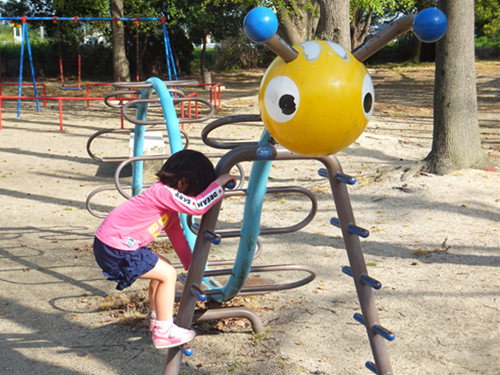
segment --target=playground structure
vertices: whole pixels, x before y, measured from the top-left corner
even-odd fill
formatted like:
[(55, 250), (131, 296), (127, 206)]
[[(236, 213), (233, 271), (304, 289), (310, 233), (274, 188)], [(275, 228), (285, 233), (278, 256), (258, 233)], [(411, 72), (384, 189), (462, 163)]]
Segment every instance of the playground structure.
[[(242, 189), (244, 175), (235, 191), (227, 191), (226, 196), (242, 195), (246, 196), (242, 228), (217, 230), (216, 225), (222, 202), (218, 203), (203, 216), (199, 225), (193, 223), (190, 217), (181, 217), (187, 240), (193, 249), (193, 258), (184, 285), (176, 324), (188, 328), (194, 320), (215, 319), (229, 317), (246, 317), (251, 320), (255, 332), (262, 332), (264, 328), (258, 316), (249, 309), (211, 309), (201, 312), (195, 310), (197, 301), (225, 302), (238, 295), (261, 293), (298, 287), (314, 279), (315, 271), (308, 266), (287, 265), (252, 267), (253, 258), (260, 255), (259, 235), (287, 233), (301, 229), (311, 221), (317, 211), (317, 203), (313, 194), (304, 189), (295, 187), (266, 188), (272, 160), (291, 160), (314, 159), (326, 166), (317, 172), (329, 180), (338, 217), (331, 218), (331, 224), (341, 229), (349, 262), (341, 271), (353, 278), (362, 314), (354, 313), (354, 319), (365, 326), (374, 359), (366, 362), (365, 366), (375, 374), (393, 374), (385, 341), (394, 340), (395, 335), (380, 324), (372, 288), (378, 291), (383, 285), (368, 275), (359, 237), (369, 237), (369, 231), (356, 225), (346, 185), (353, 185), (357, 179), (344, 173), (334, 153), (350, 145), (363, 131), (373, 111), (374, 95), (373, 84), (361, 62), (400, 34), (413, 29), (419, 38), (428, 42), (435, 41), (444, 35), (447, 25), (446, 17), (435, 8), (427, 9), (416, 15), (407, 16), (390, 24), (374, 37), (351, 53), (333, 43), (306, 42), (294, 47), (290, 46), (277, 35), (277, 20), (272, 12), (264, 8), (254, 8), (245, 19), (245, 31), (252, 40), (265, 44), (278, 55), (265, 74), (259, 96), (261, 116), (232, 116), (214, 121), (203, 129), (202, 138), (206, 144), (215, 148), (231, 150), (221, 157), (216, 167), (217, 176), (227, 173), (240, 162), (251, 161), (252, 166), (247, 189)], [(117, 88), (140, 89), (140, 98), (122, 106), (122, 112), (132, 105), (137, 106), (137, 119), (126, 118), (135, 124), (134, 158), (123, 161), (115, 174), (115, 186), (101, 189), (117, 189), (128, 199), (119, 182), (119, 173), (126, 163), (134, 162), (132, 196), (142, 192), (142, 160), (168, 158), (168, 156), (142, 156), (142, 142), (146, 125), (155, 125), (164, 121), (153, 122), (145, 119), (148, 106), (162, 106), (172, 154), (182, 149), (181, 133), (174, 105), (180, 99), (172, 98), (167, 86), (175, 83), (152, 78), (143, 83), (114, 83)], [(264, 194), (288, 191), (299, 192), (309, 197), (312, 203), (311, 211), (306, 219), (293, 227), (261, 229), (260, 224)], [(217, 142), (209, 138), (209, 134), (218, 127), (233, 123), (261, 121), (267, 126), (258, 142)], [(249, 273), (291, 269), (309, 272), (309, 276), (297, 282), (283, 285), (244, 286)], [(232, 269), (207, 271), (210, 247), (228, 237), (240, 237), (239, 244), (235, 260), (217, 264), (233, 264)], [(164, 375), (178, 374), (183, 354), (191, 355), (193, 350), (186, 346), (168, 349)], [(336, 84), (346, 70), (331, 69), (342, 64), (350, 72), (344, 88)], [(210, 278), (222, 275), (230, 275), (223, 287)], [(329, 82), (331, 86), (318, 90), (318, 81)], [(329, 106), (317, 96), (316, 91), (328, 99)], [(87, 206), (91, 214), (90, 200), (99, 189), (89, 195)], [(345, 122), (346, 112), (356, 112)], [(158, 95), (158, 99), (150, 99), (153, 91)], [(320, 68), (313, 72), (310, 68), (313, 64)], [(88, 143), (89, 155), (91, 140), (97, 138), (97, 133)], [(313, 81), (313, 87), (308, 86), (307, 80)], [(340, 107), (334, 100), (344, 101)], [(195, 237), (193, 231), (202, 234)]]
[[(100, 97), (90, 96), (90, 88), (94, 86), (112, 86), (112, 83), (86, 83), (86, 96), (82, 97), (54, 97), (45, 95), (46, 89), (46, 85), (42, 83), (35, 84), (42, 87), (44, 92), (44, 96), (16, 96), (2, 95), (2, 86), (13, 86), (18, 84), (10, 83), (0, 83), (0, 130), (2, 130), (2, 100), (42, 100), (45, 108), (47, 105), (47, 101), (58, 101), (59, 123), (60, 131), (64, 131), (63, 118), (63, 102), (68, 101), (87, 101), (87, 107), (89, 109), (91, 101), (102, 101), (106, 98)], [(221, 105), (221, 87), (220, 83), (215, 83), (211, 84), (197, 84), (197, 86), (209, 86), (210, 93), (209, 100), (216, 107)], [(184, 110), (185, 104), (181, 101), (181, 111), (180, 113), (181, 119), (197, 119), (199, 115), (198, 110), (198, 104), (194, 103), (194, 109), (191, 102), (187, 102), (187, 111)], [(114, 99), (121, 103), (128, 100), (130, 98), (123, 97), (118, 97)], [(121, 129), (124, 129), (124, 118), (122, 114), (121, 119)], [(199, 93), (195, 92), (189, 95), (197, 97)], [(29, 83), (23, 83), (22, 86), (33, 86)], [(189, 121), (186, 123), (191, 123), (195, 121)], [(125, 93), (129, 96), (131, 93)]]
[[(2, 105), (2, 100), (17, 100), (17, 118), (20, 118), (22, 100), (35, 100), (38, 112), (41, 112), (39, 100), (43, 100), (45, 108), (47, 100), (52, 101), (57, 101), (59, 106), (59, 114), (60, 130), (63, 131), (63, 110), (62, 101), (86, 101), (89, 108), (90, 101), (103, 101), (104, 97), (94, 97), (90, 96), (90, 87), (95, 86), (111, 86), (111, 83), (86, 83), (86, 97), (64, 96), (46, 96), (46, 90), (45, 85), (36, 82), (27, 24), (30, 21), (51, 21), (55, 23), (59, 26), (59, 21), (85, 22), (92, 21), (111, 21), (115, 23), (124, 21), (128, 22), (132, 21), (136, 23), (136, 28), (141, 21), (158, 21), (162, 23), (165, 51), (169, 80), (178, 80), (178, 77), (170, 42), (167, 30), (165, 17), (156, 18), (148, 17), (55, 17), (0, 17), (0, 20), (9, 20), (20, 24), (20, 40), (21, 48), (19, 82), (17, 95), (2, 96), (1, 85), (12, 86), (17, 84), (7, 83), (0, 83), (0, 131), (2, 128), (1, 111)], [(62, 60), (62, 55), (59, 51), (59, 61), (61, 85), (60, 89), (68, 91), (78, 91), (82, 90), (81, 83), (81, 57), (79, 52), (78, 56), (78, 82), (77, 87), (69, 87), (65, 86)], [(218, 83), (211, 83), (207, 84), (200, 84), (200, 86), (208, 86), (210, 93), (210, 101), (216, 106), (221, 104), (221, 85)], [(23, 83), (24, 48), (25, 44), (28, 53), (32, 78), (32, 83)], [(34, 91), (34, 96), (22, 96), (22, 90), (23, 86), (32, 86)], [(38, 95), (38, 86), (42, 86), (44, 89), (43, 97)], [(188, 108), (188, 117), (192, 119), (191, 107)], [(196, 104), (195, 118), (198, 118), (197, 108)], [(123, 130), (123, 116), (120, 122)], [(137, 75), (135, 80), (140, 81)], [(58, 26), (58, 38), (60, 32)], [(59, 41), (59, 49), (60, 51), (60, 39)], [(184, 116), (184, 110), (181, 115)]]

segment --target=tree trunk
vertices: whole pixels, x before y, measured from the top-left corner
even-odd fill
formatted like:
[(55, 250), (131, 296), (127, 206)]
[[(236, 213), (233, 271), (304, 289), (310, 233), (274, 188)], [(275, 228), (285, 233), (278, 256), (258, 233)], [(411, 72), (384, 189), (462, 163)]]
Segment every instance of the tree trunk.
[[(415, 37), (415, 44), (414, 49), (412, 53), (412, 61), (417, 62), (421, 62), (421, 56), (422, 44), (421, 40)], [(433, 6), (432, 1), (426, 0), (416, 0), (415, 2), (415, 6), (417, 10), (417, 12), (420, 12), (426, 8), (429, 7)]]
[(175, 39), (174, 38), (170, 31), (168, 31), (169, 40), (171, 41), (170, 47), (171, 45), (171, 51), (174, 59), (174, 63), (176, 68), (176, 70), (178, 73), (180, 75), (182, 71), (180, 64), (179, 59), (174, 43), (171, 42)]
[[(278, 16), (283, 27), (280, 27), (280, 36), (292, 45), (299, 44), (309, 40), (313, 40), (319, 19), (313, 15), (317, 11), (319, 6), (317, 0), (310, 0), (315, 10), (306, 10), (304, 9), (309, 0), (298, 0), (293, 3), (286, 0), (286, 8), (284, 7), (278, 10)], [(287, 15), (287, 8), (292, 8), (293, 10), (289, 13), (294, 13), (294, 15)]]
[(320, 19), (322, 32), (320, 38), (320, 39), (335, 42), (341, 45), (347, 50), (351, 50), (349, 15), (349, 0), (318, 0), (320, 8)]
[(201, 79), (204, 84), (205, 82), (205, 72), (206, 68), (205, 59), (206, 54), (207, 36), (208, 33), (204, 32), (202, 48), (200, 56), (200, 67)]
[(147, 48), (149, 36), (147, 34), (143, 36), (142, 37), (142, 41), (140, 42), (138, 68), (138, 72), (140, 80), (144, 80), (145, 79), (145, 75), (143, 65), (144, 57), (147, 50)]
[(467, 168), (479, 168), (487, 165), (487, 159), (481, 148), (480, 134), (477, 113), (477, 102), (474, 45), (474, 0), (441, 0), (438, 5), (448, 18), (448, 29), (444, 37), (437, 42), (434, 99), (434, 121), (432, 149), (426, 159), (429, 171), (438, 174), (444, 174), (456, 169)]
[(364, 8), (359, 8), (354, 11), (354, 16), (350, 24), (351, 49), (354, 49), (364, 42), (365, 38), (368, 33), (371, 22), (373, 12), (373, 8), (369, 8), (364, 25), (363, 23), (363, 19), (365, 11)]
[[(125, 36), (123, 24), (122, 22), (117, 22), (116, 26), (112, 21), (113, 43), (113, 58), (114, 78), (115, 82), (119, 80), (124, 81), (130, 81), (129, 63), (126, 56), (125, 43)], [(123, 17), (123, 0), (110, 0), (111, 6), (111, 17)]]
[(412, 52), (412, 61), (416, 62), (420, 62), (421, 56), (421, 48), (422, 44), (421, 40), (415, 37), (415, 41), (414, 48)]

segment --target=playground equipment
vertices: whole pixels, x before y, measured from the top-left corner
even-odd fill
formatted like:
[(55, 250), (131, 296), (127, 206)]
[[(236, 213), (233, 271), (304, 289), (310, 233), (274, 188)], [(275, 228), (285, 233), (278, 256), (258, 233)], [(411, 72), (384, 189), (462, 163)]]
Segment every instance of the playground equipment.
[[(124, 191), (129, 187), (134, 195), (139, 194), (143, 188), (150, 186), (142, 184), (142, 164), (144, 160), (166, 159), (169, 155), (141, 156), (145, 131), (157, 130), (144, 126), (166, 124), (172, 153), (179, 151), (183, 146), (180, 138), (182, 133), (186, 139), (186, 148), (189, 141), (187, 133), (179, 129), (180, 122), (176, 115), (174, 106), (184, 101), (197, 100), (211, 108), (211, 114), (197, 121), (204, 121), (213, 115), (213, 107), (205, 100), (194, 98), (184, 98), (181, 90), (165, 88), (171, 85), (181, 86), (197, 83), (190, 81), (179, 81), (163, 82), (155, 77), (145, 82), (113, 83), (115, 87), (124, 90), (109, 93), (104, 102), (111, 107), (121, 108), (122, 115), (129, 121), (136, 124), (134, 132), (134, 158), (99, 158), (91, 150), (92, 143), (102, 134), (133, 132), (128, 129), (102, 130), (96, 133), (88, 140), (87, 151), (94, 160), (101, 162), (122, 162), (115, 172), (115, 186), (107, 186), (96, 189), (87, 197), (87, 209), (94, 216), (101, 218), (107, 216), (93, 210), (90, 203), (93, 197), (100, 192), (117, 189), (126, 199), (132, 198)], [(315, 270), (308, 266), (295, 265), (268, 266), (252, 267), (250, 272), (302, 271), (309, 275), (296, 282), (278, 285), (240, 286), (235, 295), (243, 295), (295, 288), (310, 282), (316, 277)], [(221, 319), (227, 317), (244, 317), (250, 320), (255, 332), (263, 332), (264, 328), (259, 316), (248, 308), (220, 308), (198, 311), (194, 314), (195, 320)], [(307, 190), (299, 187), (268, 188), (268, 194), (290, 193), (306, 195), (311, 201), (311, 211), (303, 221), (290, 227), (270, 229), (263, 231), (260, 235), (295, 232), (311, 222), (317, 212), (317, 201), (313, 194)], [(203, 300), (220, 292), (220, 284), (211, 277), (232, 274), (232, 269), (207, 271), (197, 285), (190, 285), (189, 290)], [(199, 227), (189, 216), (181, 215), (182, 224), (185, 229), (185, 236), (193, 249), (196, 238), (195, 233), (199, 231)], [(214, 244), (220, 243), (222, 237), (239, 237), (239, 230), (227, 230), (220, 233), (212, 231), (203, 231), (203, 237)], [(122, 187), (119, 180), (121, 170), (129, 163), (133, 163), (132, 186)], [(242, 116), (223, 121), (215, 121), (208, 128), (209, 132), (223, 125), (235, 122), (260, 120), (259, 116)], [(234, 163), (240, 173), (240, 181), (235, 191), (229, 192), (225, 196), (250, 195), (254, 193), (241, 188), (245, 180), (244, 171), (238, 163)], [(161, 106), (166, 120), (146, 120), (146, 111), (149, 106)], [(124, 105), (112, 103), (111, 99), (123, 93), (140, 93), (140, 98), (134, 99)], [(232, 265), (234, 260), (208, 262), (207, 266)], [(137, 107), (137, 115), (134, 120), (126, 113), (129, 107)], [(207, 145), (215, 144), (215, 148), (227, 148), (229, 144), (220, 144), (206, 140)], [(260, 249), (256, 253), (252, 252), (252, 259), (260, 255), (262, 246), (257, 238), (254, 238)], [(229, 147), (245, 146), (243, 143), (230, 143)], [(220, 157), (224, 154), (206, 154), (207, 157)], [(152, 91), (157, 92), (158, 98), (150, 98)], [(251, 214), (245, 213), (247, 220), (251, 220)], [(172, 98), (173, 93), (182, 96)], [(176, 300), (183, 299), (179, 293)], [(184, 354), (189, 349), (183, 348)], [(210, 289), (202, 291), (201, 287)], [(140, 91), (129, 91), (140, 88)], [(182, 267), (179, 263), (176, 268)]]
[[(439, 10), (432, 8), (394, 22), (351, 53), (333, 43), (306, 42), (292, 48), (276, 34), (277, 20), (273, 13), (265, 8), (254, 8), (245, 19), (245, 30), (251, 39), (265, 44), (279, 55), (264, 75), (259, 98), (261, 116), (234, 116), (216, 120), (203, 129), (202, 138), (206, 144), (218, 149), (229, 149), (216, 166), (216, 175), (220, 176), (242, 161), (253, 161), (247, 189), (232, 190), (225, 195), (240, 194), (246, 196), (242, 227), (237, 229), (216, 230), (216, 225), (222, 202), (218, 202), (203, 216), (199, 225), (194, 225), (189, 217), (182, 223), (189, 240), (189, 227), (200, 234), (192, 244), (193, 256), (184, 284), (176, 325), (187, 328), (201, 314), (195, 310), (197, 301), (227, 301), (241, 293), (260, 293), (300, 286), (315, 279), (315, 271), (305, 266), (289, 265), (258, 267), (252, 267), (252, 261), (258, 254), (259, 236), (267, 234), (280, 234), (298, 230), (312, 220), (318, 206), (313, 194), (297, 187), (266, 188), (272, 160), (291, 160), (314, 159), (326, 166), (317, 172), (329, 180), (338, 216), (331, 219), (331, 224), (341, 229), (349, 262), (341, 271), (353, 278), (362, 314), (354, 313), (354, 319), (365, 326), (374, 360), (365, 362), (366, 367), (376, 374), (393, 374), (385, 341), (394, 339), (395, 335), (380, 324), (372, 288), (378, 291), (383, 285), (368, 275), (359, 238), (369, 237), (369, 231), (356, 225), (346, 185), (353, 185), (357, 179), (344, 173), (336, 157), (331, 154), (348, 146), (362, 133), (373, 110), (374, 94), (371, 80), (361, 62), (398, 35), (413, 28), (416, 34), (425, 41), (438, 40), (446, 30), (446, 18)], [(311, 211), (307, 218), (295, 226), (285, 228), (259, 229), (264, 195), (275, 191), (299, 191), (309, 197), (312, 203)], [(261, 121), (267, 126), (258, 142), (216, 142), (208, 137), (215, 128), (232, 123)], [(232, 269), (211, 271), (206, 268), (211, 245), (219, 243), (224, 237), (241, 237)], [(245, 287), (248, 274), (263, 271), (293, 269), (308, 272), (309, 276), (297, 282), (278, 286), (268, 285), (253, 287)], [(157, 79), (149, 79), (140, 96), (148, 96), (152, 88), (157, 92), (167, 126), (178, 124), (170, 93), (162, 88)], [(252, 311), (215, 309), (202, 312), (202, 318), (211, 319), (244, 315), (250, 319), (256, 332), (262, 332), (263, 324)], [(163, 375), (178, 375), (183, 354), (193, 354), (186, 346), (168, 349)], [(180, 134), (168, 131), (173, 153), (180, 148)], [(221, 286), (209, 279), (218, 275), (230, 275), (225, 285)], [(142, 121), (145, 114), (145, 102), (138, 102), (137, 118)], [(310, 82), (326, 81), (330, 83), (319, 90)], [(332, 75), (331, 70), (347, 72), (347, 77), (336, 72)], [(137, 194), (139, 185), (132, 184), (132, 191)], [(148, 157), (136, 157), (134, 162)], [(129, 87), (134, 84), (128, 83), (121, 87)], [(323, 99), (323, 107), (317, 105)]]
[[(18, 101), (17, 118), (20, 118), (22, 90), (23, 65), (24, 59), (24, 45), (26, 41), (28, 51), (31, 70), (35, 98), (38, 112), (40, 112), (40, 108), (33, 63), (27, 24), (30, 21), (52, 21), (58, 24), (59, 21), (72, 21), (76, 23), (79, 21), (113, 21), (114, 23), (128, 21), (133, 21), (137, 23), (141, 21), (161, 21), (163, 30), (166, 58), (169, 80), (172, 80), (172, 72), (176, 81), (178, 78), (173, 55), (167, 30), (165, 23), (167, 18), (163, 17), (158, 18), (148, 17), (60, 17), (27, 17), (0, 17), (0, 21), (21, 21), (22, 25), (21, 30), (21, 49), (18, 97)], [(78, 62), (79, 70), (78, 86), (74, 88), (65, 87), (63, 73), (62, 56), (60, 52), (60, 66), (62, 89), (67, 90), (81, 90), (81, 57), (79, 52)]]
[[(260, 112), (266, 128), (257, 144), (241, 146), (227, 145), (232, 150), (225, 155), (218, 164), (216, 170), (217, 175), (227, 173), (233, 164), (245, 160), (254, 160), (247, 191), (247, 197), (239, 247), (232, 273), (225, 286), (219, 290), (208, 291), (217, 300), (224, 301), (234, 297), (244, 284), (246, 276), (251, 270), (251, 261), (259, 231), (260, 213), (271, 161), (315, 158), (327, 167), (318, 172), (329, 179), (338, 216), (330, 222), (341, 229), (350, 265), (343, 268), (343, 272), (353, 278), (358, 296), (362, 314), (355, 314), (354, 318), (365, 325), (374, 359), (366, 362), (366, 367), (377, 374), (392, 374), (392, 369), (384, 340), (394, 340), (394, 334), (380, 324), (372, 290), (381, 288), (381, 283), (368, 275), (359, 239), (367, 237), (369, 232), (355, 224), (346, 185), (356, 183), (354, 178), (344, 174), (338, 161), (331, 153), (339, 151), (353, 142), (363, 131), (373, 111), (374, 93), (371, 79), (361, 62), (397, 36), (413, 28), (418, 37), (426, 41), (435, 41), (444, 35), (447, 25), (446, 16), (434, 8), (425, 10), (417, 15), (411, 15), (392, 23), (377, 35), (351, 53), (333, 43), (306, 42), (294, 47), (290, 46), (277, 35), (277, 20), (272, 12), (264, 8), (256, 8), (247, 15), (244, 23), (247, 34), (254, 41), (264, 43), (279, 55), (267, 70), (262, 82), (259, 97)], [(193, 260), (185, 282), (186, 286), (200, 285), (211, 244), (206, 238), (199, 236), (195, 246)], [(191, 324), (198, 294), (185, 292), (182, 296), (178, 316), (178, 324), (186, 328)], [(219, 201), (203, 218), (199, 226), (199, 233), (218, 233), (215, 228), (221, 204)], [(168, 350), (164, 375), (178, 374), (183, 353), (176, 347)], [(203, 135), (205, 140), (210, 128)], [(250, 220), (246, 221), (248, 211)]]
[[(64, 73), (62, 56), (61, 45), (60, 26), (57, 21), (57, 17), (53, 17), (53, 22), (57, 24), (58, 45), (60, 73), (61, 85), (60, 90), (66, 90), (81, 91), (81, 43), (79, 38), (78, 40), (78, 87), (69, 87), (65, 86), (64, 81)], [(75, 24), (78, 24), (78, 17), (74, 17)]]
[[(265, 126), (277, 142), (295, 152), (310, 156), (321, 156), (333, 154), (345, 148), (354, 142), (364, 130), (373, 112), (375, 95), (372, 80), (362, 62), (397, 36), (413, 28), (417, 36), (425, 42), (434, 42), (444, 35), (447, 25), (446, 16), (437, 8), (429, 8), (419, 13), (406, 16), (394, 22), (352, 52), (347, 51), (341, 46), (333, 42), (309, 41), (293, 47), (289, 45), (277, 35), (278, 21), (274, 14), (267, 8), (255, 8), (245, 18), (244, 25), (246, 33), (253, 41), (265, 44), (279, 56), (272, 62), (263, 78), (259, 95), (259, 105)], [(335, 126), (330, 122), (335, 118)]]
[[(15, 96), (4, 96), (1, 92), (1, 85), (11, 86), (11, 83), (0, 83), (0, 130), (2, 130), (2, 99), (11, 100), (17, 100), (17, 118), (20, 118), (22, 100), (35, 100), (38, 112), (41, 112), (40, 107), (39, 100), (43, 100), (45, 108), (47, 100), (57, 101), (59, 106), (59, 116), (60, 130), (63, 131), (63, 121), (62, 114), (64, 101), (86, 101), (88, 108), (90, 101), (100, 101), (105, 98), (90, 96), (90, 87), (97, 86), (111, 86), (111, 83), (86, 83), (86, 98), (78, 97), (59, 96), (55, 97), (47, 97), (44, 84), (36, 83), (28, 31), (27, 25), (28, 21), (52, 21), (57, 24), (59, 44), (59, 58), (61, 85), (61, 90), (72, 91), (82, 91), (81, 78), (81, 63), (80, 40), (78, 40), (79, 45), (78, 60), (78, 83), (76, 87), (69, 87), (65, 85), (59, 30), (59, 25), (60, 21), (72, 21), (76, 23), (86, 21), (111, 21), (115, 22), (124, 21), (134, 21), (136, 25), (136, 45), (138, 45), (137, 36), (139, 22), (144, 21), (160, 21), (162, 25), (168, 74), (170, 81), (179, 79), (178, 78), (170, 42), (166, 25), (166, 18), (131, 17), (115, 18), (107, 17), (102, 18), (90, 17), (52, 17), (0, 17), (0, 20), (11, 20), (20, 25), (20, 41), (21, 47), (20, 70), (18, 88), (18, 94)], [(209, 84), (198, 84), (198, 86), (209, 86), (210, 102), (217, 106), (221, 106), (221, 87), (219, 83), (213, 83)], [(23, 74), (24, 49), (25, 43), (28, 51), (33, 83), (22, 83)], [(22, 96), (22, 86), (33, 86), (34, 90), (34, 96)], [(44, 95), (40, 98), (37, 88), (39, 86), (43, 86), (44, 90)], [(192, 119), (191, 102), (188, 102), (188, 117)], [(195, 108), (195, 117), (198, 118), (198, 105), (196, 101)], [(121, 119), (121, 126), (123, 130), (123, 116)], [(181, 116), (182, 118), (185, 112), (183, 110)], [(136, 74), (137, 81), (139, 81), (138, 75)], [(182, 109), (185, 105), (181, 103)], [(196, 92), (190, 95), (197, 95)], [(196, 121), (188, 121), (191, 123)]]

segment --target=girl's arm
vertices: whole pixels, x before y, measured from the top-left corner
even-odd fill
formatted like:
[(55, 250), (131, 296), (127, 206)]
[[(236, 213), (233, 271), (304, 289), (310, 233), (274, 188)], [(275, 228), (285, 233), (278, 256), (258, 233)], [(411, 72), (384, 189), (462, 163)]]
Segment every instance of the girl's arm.
[(165, 231), (173, 247), (183, 266), (185, 270), (188, 270), (192, 255), (191, 249), (184, 235), (183, 230), (179, 224), (178, 216), (176, 221), (172, 223), (172, 225), (165, 229)]
[(201, 215), (205, 213), (217, 202), (223, 198), (224, 192), (223, 186), (229, 181), (234, 180), (234, 177), (227, 175), (223, 175), (209, 185), (202, 193), (195, 197), (187, 196), (175, 189), (164, 185), (165, 190), (163, 190), (164, 193), (160, 199), (166, 208), (182, 213), (194, 215)]

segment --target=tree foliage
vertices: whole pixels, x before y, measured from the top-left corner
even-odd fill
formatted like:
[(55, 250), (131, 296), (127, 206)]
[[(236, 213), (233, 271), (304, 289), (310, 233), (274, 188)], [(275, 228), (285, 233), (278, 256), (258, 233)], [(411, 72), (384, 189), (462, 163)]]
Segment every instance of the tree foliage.
[(22, 16), (35, 17), (49, 16), (53, 14), (52, 0), (8, 0), (0, 3), (0, 13), (2, 17), (18, 17)]
[(486, 36), (491, 38), (495, 38), (500, 35), (500, 0), (476, 0), (475, 5), (475, 14), (476, 32), (477, 36)]
[(180, 0), (177, 3), (178, 18), (177, 22), (185, 28), (190, 39), (193, 43), (202, 45), (202, 51), (200, 61), (200, 72), (202, 76), (206, 69), (205, 64), (205, 54), (208, 35), (219, 41), (229, 37), (236, 37), (240, 31), (244, 17), (251, 7), (257, 5), (257, 1), (239, 0), (194, 0), (187, 2)]
[(393, 0), (350, 0), (350, 8), (351, 44), (351, 48), (353, 49), (364, 42), (365, 39), (368, 34), (373, 16), (376, 15), (380, 16), (385, 15), (385, 16), (399, 14), (406, 11), (415, 5), (416, 0), (403, 0), (399, 1)]

